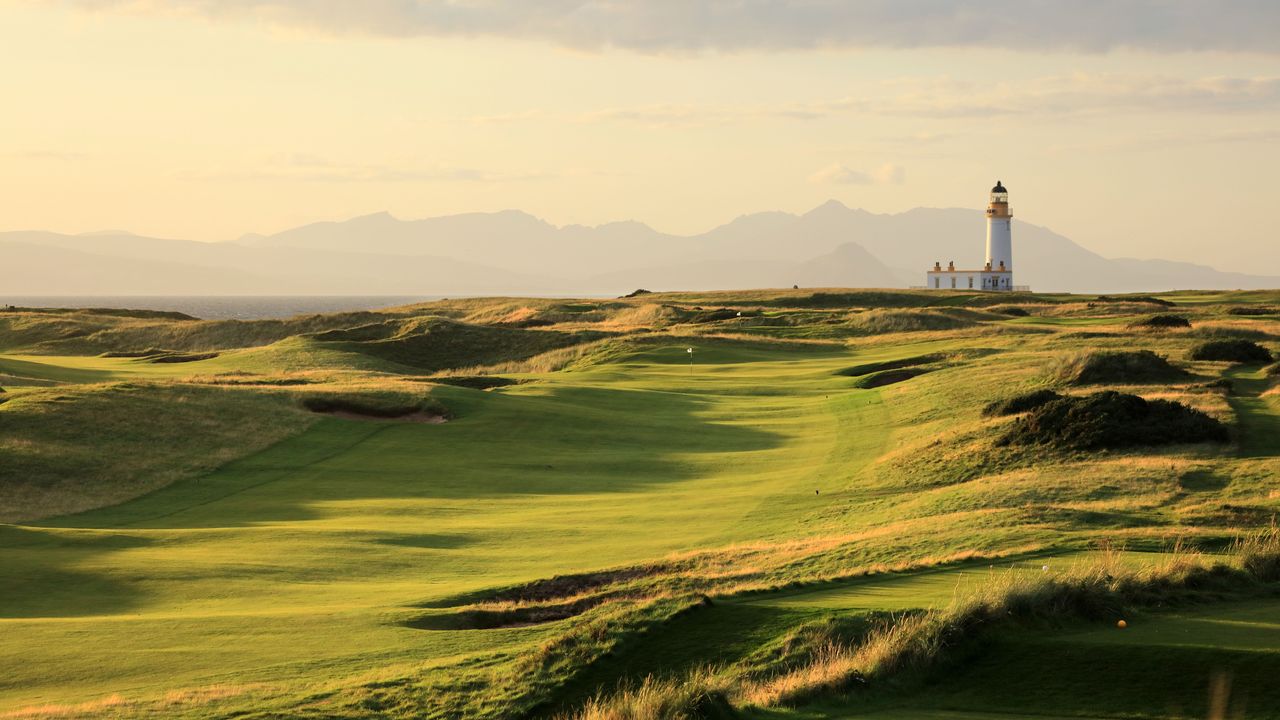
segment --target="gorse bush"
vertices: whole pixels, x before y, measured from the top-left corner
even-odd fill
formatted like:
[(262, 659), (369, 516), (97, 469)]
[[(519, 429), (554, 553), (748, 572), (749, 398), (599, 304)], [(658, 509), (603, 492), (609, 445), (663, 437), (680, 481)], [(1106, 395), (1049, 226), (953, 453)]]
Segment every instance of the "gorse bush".
[(1076, 385), (1101, 384), (1119, 384), (1163, 382), (1174, 382), (1188, 379), (1191, 374), (1169, 363), (1167, 359), (1149, 350), (1134, 351), (1103, 351), (1068, 358), (1057, 370), (1059, 380)]
[(1268, 363), (1272, 361), (1272, 355), (1270, 351), (1253, 341), (1241, 339), (1230, 339), (1206, 342), (1194, 348), (1190, 355), (1191, 359), (1201, 361), (1223, 361), (1239, 363)]
[(1041, 405), (1019, 420), (998, 442), (1002, 445), (1045, 445), (1063, 449), (1086, 450), (1214, 441), (1223, 443), (1229, 439), (1227, 429), (1221, 422), (1196, 409), (1169, 400), (1147, 400), (1138, 396), (1114, 391), (1106, 391), (1085, 396), (1064, 396)]
[(1004, 416), (1023, 413), (1063, 397), (1053, 390), (1041, 389), (1006, 399), (994, 401), (986, 406), (983, 411), (983, 416)]

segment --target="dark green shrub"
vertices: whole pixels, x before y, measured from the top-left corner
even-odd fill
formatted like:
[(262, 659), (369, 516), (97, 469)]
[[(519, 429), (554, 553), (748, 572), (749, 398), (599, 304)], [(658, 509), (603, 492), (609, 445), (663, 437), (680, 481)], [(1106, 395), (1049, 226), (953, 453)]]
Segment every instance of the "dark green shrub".
[(1176, 402), (1164, 400), (1147, 400), (1138, 396), (1111, 391), (1105, 391), (1084, 396), (1064, 396), (1040, 406), (1019, 421), (1000, 439), (999, 444), (1044, 445), (1065, 449), (1086, 450), (1203, 442), (1227, 442), (1227, 429), (1222, 423), (1200, 411)]
[(1002, 400), (997, 400), (987, 405), (982, 412), (984, 416), (1006, 416), (1026, 412), (1041, 406), (1062, 396), (1051, 390), (1043, 389)]
[(1228, 314), (1240, 316), (1254, 316), (1280, 314), (1280, 308), (1265, 306), (1243, 306), (1241, 307), (1232, 307), (1226, 310)]
[(1241, 363), (1268, 363), (1272, 361), (1272, 356), (1269, 350), (1252, 341), (1240, 339), (1230, 339), (1206, 342), (1193, 349), (1190, 356), (1192, 360), (1215, 361), (1223, 361)]

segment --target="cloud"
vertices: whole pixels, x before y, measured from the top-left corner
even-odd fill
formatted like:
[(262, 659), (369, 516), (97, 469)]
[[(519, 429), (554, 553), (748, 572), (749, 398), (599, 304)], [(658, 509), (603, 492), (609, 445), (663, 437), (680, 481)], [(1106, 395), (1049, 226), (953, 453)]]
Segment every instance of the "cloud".
[(901, 166), (891, 163), (886, 163), (873, 171), (872, 176), (879, 184), (902, 184), (905, 180), (905, 171)]
[(816, 184), (839, 184), (856, 185), (883, 184), (902, 184), (905, 180), (905, 171), (901, 166), (891, 163), (886, 163), (868, 173), (851, 168), (839, 163), (835, 163), (819, 170), (809, 177), (809, 182)]
[(1032, 51), (1102, 52), (1122, 47), (1161, 52), (1208, 51), (1280, 53), (1280, 4), (1270, 0), (1039, 0), (980, 4), (965, 0), (611, 0), (337, 0), (63, 0), (84, 9), (187, 14), (218, 20), (247, 18), (275, 25), (310, 29), (332, 34), (354, 33), (394, 37), (497, 37), (541, 41), (578, 49), (622, 48), (647, 53), (718, 51), (778, 51), (818, 48), (863, 48), (982, 47)]
[[(771, 105), (724, 105), (670, 104), (605, 108), (588, 112), (562, 113), (535, 110), (475, 117), (476, 123), (509, 123), (537, 121), (585, 123), (637, 123), (654, 126), (729, 124), (753, 119), (809, 121), (860, 114), (929, 119), (996, 118), (1014, 116), (1070, 117), (1094, 114), (1140, 113), (1165, 113), (1246, 114), (1280, 110), (1280, 77), (1217, 77), (1181, 78), (1158, 75), (1079, 74), (1043, 77), (1014, 84), (980, 85), (948, 77), (895, 79), (881, 84), (860, 97), (849, 96), (830, 100)], [(896, 139), (917, 144), (939, 143), (951, 136), (946, 133), (924, 133)]]

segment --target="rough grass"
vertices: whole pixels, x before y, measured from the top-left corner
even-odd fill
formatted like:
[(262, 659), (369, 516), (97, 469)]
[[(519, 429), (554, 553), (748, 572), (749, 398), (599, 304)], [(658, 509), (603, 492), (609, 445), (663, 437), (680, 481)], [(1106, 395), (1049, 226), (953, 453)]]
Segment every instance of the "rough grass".
[(1226, 312), (1231, 315), (1242, 316), (1260, 316), (1280, 314), (1280, 308), (1267, 306), (1235, 306), (1227, 308)]
[(983, 415), (990, 417), (1004, 416), (1023, 413), (1037, 408), (1049, 402), (1060, 399), (1062, 396), (1051, 390), (1041, 389), (1002, 400), (993, 401), (983, 408)]
[(856, 314), (850, 319), (849, 324), (855, 331), (866, 334), (880, 334), (952, 330), (976, 326), (981, 318), (970, 313), (938, 310), (891, 310), (879, 309)]
[(433, 372), (522, 361), (555, 350), (600, 340), (610, 335), (605, 332), (545, 330), (463, 323), (445, 318), (426, 317), (407, 320), (395, 320), (314, 334), (311, 339), (318, 343), (396, 363), (402, 366)]
[(557, 720), (726, 720), (737, 717), (725, 695), (725, 682), (708, 669), (692, 676), (678, 679), (658, 679), (651, 676), (644, 679), (636, 686), (623, 688), (616, 693), (594, 697), (575, 713), (557, 716)]
[(1191, 360), (1204, 361), (1223, 361), (1237, 363), (1250, 363), (1263, 364), (1270, 363), (1273, 358), (1269, 350), (1253, 341), (1241, 339), (1211, 341), (1200, 344), (1193, 348), (1190, 354)]
[(1139, 384), (1186, 381), (1192, 377), (1189, 373), (1173, 365), (1165, 358), (1149, 350), (1132, 351), (1103, 351), (1069, 356), (1062, 361), (1055, 373), (1059, 380), (1074, 385), (1109, 384)]
[(999, 441), (1001, 445), (1041, 445), (1070, 450), (1091, 450), (1206, 442), (1226, 442), (1229, 438), (1227, 429), (1221, 422), (1200, 411), (1170, 400), (1146, 400), (1138, 396), (1111, 391), (1105, 391), (1085, 396), (1069, 396), (1048, 400), (1017, 421)]
[[(982, 638), (1009, 627), (1022, 631), (1067, 623), (1114, 623), (1144, 609), (1163, 608), (1231, 596), (1246, 597), (1271, 590), (1280, 576), (1280, 541), (1274, 528), (1238, 541), (1231, 559), (1210, 562), (1198, 554), (1176, 551), (1163, 563), (1142, 568), (1126, 567), (1115, 554), (1105, 553), (1097, 560), (1054, 575), (1005, 574), (981, 584), (943, 609), (903, 614), (882, 619), (870, 631), (850, 639), (828, 634), (817, 635), (818, 643), (803, 650), (802, 661), (763, 677), (735, 672), (699, 670), (680, 679), (646, 680), (643, 694), (629, 687), (615, 694), (595, 698), (571, 718), (723, 717), (729, 710), (803, 705), (814, 700), (856, 693), (867, 695), (926, 680), (934, 670), (976, 653)], [(706, 698), (716, 698), (712, 714), (704, 714)], [(668, 715), (627, 714), (633, 712), (650, 712), (657, 707)]]
[(206, 473), (227, 461), (261, 449), (300, 431), (314, 421), (314, 417), (293, 407), (287, 398), (232, 388), (163, 385), (151, 383), (119, 383), (106, 385), (28, 390), (0, 407), (0, 489), (0, 522), (14, 522), (68, 514), (117, 503), (182, 479)]
[(132, 353), (160, 347), (183, 352), (203, 352), (268, 345), (293, 336), (377, 321), (397, 316), (388, 312), (361, 312), (303, 316), (281, 320), (262, 320), (176, 321), (150, 316), (112, 316), (75, 310), (50, 313), (32, 313), (0, 314), (0, 350), (12, 351), (22, 349), (38, 353), (73, 355), (97, 355), (108, 352)]

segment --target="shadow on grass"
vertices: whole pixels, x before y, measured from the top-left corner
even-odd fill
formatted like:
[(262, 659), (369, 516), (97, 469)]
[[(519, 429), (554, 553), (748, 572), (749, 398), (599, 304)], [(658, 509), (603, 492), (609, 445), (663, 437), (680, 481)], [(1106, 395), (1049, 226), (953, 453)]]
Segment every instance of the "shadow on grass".
[(686, 394), (569, 386), (549, 386), (538, 394), (482, 394), (458, 388), (441, 388), (442, 399), (459, 417), (446, 425), (384, 424), (325, 419), (304, 433), (198, 479), (180, 482), (126, 504), (42, 523), (66, 527), (228, 527), (319, 518), (321, 506), (358, 501), (483, 500), (535, 495), (568, 495), (630, 492), (698, 477), (700, 466), (687, 459), (700, 453), (746, 453), (778, 447), (782, 437), (763, 430), (708, 419), (702, 414), (713, 408), (713, 401)]
[(148, 539), (122, 533), (118, 534), (54, 531), (0, 524), (0, 547), (4, 547), (4, 561), (0, 566), (0, 618), (42, 618), (86, 616), (118, 613), (138, 607), (142, 599), (141, 593), (120, 579), (76, 568), (96, 556), (116, 551), (146, 546), (152, 543)]

